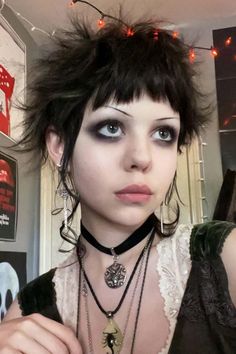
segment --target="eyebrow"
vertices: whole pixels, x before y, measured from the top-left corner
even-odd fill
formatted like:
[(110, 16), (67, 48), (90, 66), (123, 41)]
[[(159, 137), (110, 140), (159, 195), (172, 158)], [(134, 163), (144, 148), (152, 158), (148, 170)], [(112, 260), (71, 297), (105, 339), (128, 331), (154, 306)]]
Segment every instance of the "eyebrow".
[(127, 116), (132, 117), (134, 117), (132, 115), (126, 112), (115, 107), (114, 107), (107, 105), (105, 107), (113, 109), (122, 113)]
[[(122, 110), (112, 106), (107, 105), (104, 107), (109, 108), (110, 108), (122, 113), (123, 114), (130, 117), (134, 117), (132, 115)], [(165, 120), (174, 119), (178, 119), (178, 117), (176, 116), (171, 116), (169, 117), (163, 117), (155, 119), (157, 120)]]
[(169, 117), (164, 117), (158, 118), (155, 120), (167, 120), (174, 119), (178, 119), (178, 116), (173, 116)]

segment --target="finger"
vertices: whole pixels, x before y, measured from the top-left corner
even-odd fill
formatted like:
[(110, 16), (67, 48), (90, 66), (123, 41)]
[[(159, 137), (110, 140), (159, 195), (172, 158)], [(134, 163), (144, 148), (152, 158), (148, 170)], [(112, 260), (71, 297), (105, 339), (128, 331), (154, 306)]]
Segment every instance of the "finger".
[(23, 353), (10, 347), (6, 347), (2, 349), (0, 349), (0, 354), (23, 354)]
[(63, 340), (58, 338), (55, 333), (50, 332), (49, 330), (44, 328), (41, 323), (37, 322), (31, 318), (30, 318), (26, 320), (25, 320), (23, 324), (21, 325), (21, 329), (25, 334), (30, 333), (30, 337), (33, 339), (48, 351), (51, 353), (60, 354), (70, 354), (69, 348), (67, 346), (63, 341)]
[[(47, 349), (40, 344), (38, 343), (32, 338), (25, 334), (25, 333), (18, 330), (11, 335), (10, 340), (12, 350), (14, 350), (18, 353), (29, 354), (51, 354)], [(11, 350), (10, 353), (12, 353)]]
[[(35, 314), (28, 316), (27, 321), (25, 316), (24, 326), (28, 326), (28, 328), (26, 328), (26, 331), (29, 331), (33, 324), (37, 323), (38, 324), (45, 330), (49, 331), (51, 335), (53, 335), (57, 337), (62, 343), (64, 343), (67, 349), (69, 354), (82, 354), (82, 349), (80, 344), (73, 331), (69, 328), (53, 320), (47, 318), (39, 314)], [(54, 353), (58, 354), (55, 351), (51, 351)], [(35, 336), (35, 331), (37, 331), (35, 328), (34, 334)]]

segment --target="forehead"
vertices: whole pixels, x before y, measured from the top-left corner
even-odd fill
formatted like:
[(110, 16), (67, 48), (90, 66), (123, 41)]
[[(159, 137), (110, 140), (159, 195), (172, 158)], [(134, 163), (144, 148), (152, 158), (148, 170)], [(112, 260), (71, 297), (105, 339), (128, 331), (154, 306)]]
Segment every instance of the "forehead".
[(118, 102), (112, 98), (99, 108), (94, 109), (91, 102), (88, 105), (85, 111), (84, 119), (88, 119), (90, 117), (94, 117), (105, 114), (110, 114), (129, 117), (132, 118), (141, 118), (149, 117), (153, 119), (172, 118), (179, 120), (179, 113), (173, 110), (168, 100), (154, 100), (144, 93), (143, 95), (138, 98), (135, 98), (131, 101), (127, 103)]

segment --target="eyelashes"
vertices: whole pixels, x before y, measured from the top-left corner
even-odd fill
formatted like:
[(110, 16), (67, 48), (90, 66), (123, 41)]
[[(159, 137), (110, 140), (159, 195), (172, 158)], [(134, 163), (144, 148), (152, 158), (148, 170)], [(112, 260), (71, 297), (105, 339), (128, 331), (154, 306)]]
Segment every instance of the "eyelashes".
[[(100, 140), (109, 141), (116, 141), (121, 139), (125, 135), (125, 127), (123, 123), (118, 120), (114, 119), (109, 119), (93, 124), (88, 127), (88, 132), (95, 138)], [(164, 144), (174, 144), (178, 137), (178, 130), (174, 127), (168, 124), (163, 125), (159, 126), (152, 131), (151, 136), (153, 141)]]
[(176, 141), (178, 134), (176, 130), (176, 129), (171, 126), (167, 125), (166, 125), (158, 128), (152, 136), (153, 136), (154, 140), (158, 140), (167, 143), (171, 143)]
[(89, 133), (91, 134), (95, 137), (102, 140), (116, 140), (120, 138), (121, 136), (125, 135), (124, 132), (124, 128), (123, 124), (119, 121), (114, 119), (108, 119), (103, 121), (102, 121), (93, 125), (88, 128)]

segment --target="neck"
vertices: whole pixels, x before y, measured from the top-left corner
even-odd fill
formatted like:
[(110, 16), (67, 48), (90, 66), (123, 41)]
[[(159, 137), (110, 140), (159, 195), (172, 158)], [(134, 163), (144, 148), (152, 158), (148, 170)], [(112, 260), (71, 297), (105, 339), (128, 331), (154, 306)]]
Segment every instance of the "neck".
[(127, 239), (130, 235), (144, 223), (146, 219), (142, 220), (138, 224), (126, 225), (108, 221), (98, 217), (94, 218), (95, 217), (89, 218), (87, 214), (81, 213), (81, 217), (82, 223), (87, 230), (91, 233), (100, 244), (104, 246), (109, 248), (113, 248), (117, 246)]
[(97, 248), (101, 252), (110, 254), (110, 249), (114, 248), (117, 254), (123, 253), (137, 244), (148, 235), (153, 228), (155, 223), (155, 218), (154, 214), (149, 215), (145, 220), (143, 220), (138, 224), (131, 225), (117, 224), (113, 222), (106, 222), (106, 220), (99, 220), (89, 219), (82, 214), (81, 229), (82, 239), (86, 239), (93, 247)]
[(128, 238), (118, 245), (114, 247), (110, 248), (111, 247), (106, 247), (97, 241), (96, 237), (93, 236), (83, 224), (81, 221), (81, 233), (83, 238), (99, 251), (113, 256), (122, 254), (126, 252), (134, 247), (144, 239), (145, 239), (151, 230), (153, 230), (154, 226), (154, 222), (155, 218), (153, 214), (149, 216), (149, 217), (143, 224), (128, 236)]

